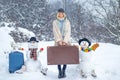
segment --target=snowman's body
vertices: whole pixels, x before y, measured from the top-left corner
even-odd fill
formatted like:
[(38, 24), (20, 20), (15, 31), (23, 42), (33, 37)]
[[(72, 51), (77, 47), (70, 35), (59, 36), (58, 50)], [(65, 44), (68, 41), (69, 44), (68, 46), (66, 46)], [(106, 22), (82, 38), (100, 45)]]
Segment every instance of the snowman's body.
[(27, 60), (26, 59), (25, 63), (20, 70), (17, 71), (17, 73), (23, 73), (25, 71), (30, 72), (33, 71), (31, 72), (36, 71), (34, 72), (39, 71), (44, 75), (48, 74), (47, 73), (47, 68), (43, 68), (41, 63), (39, 59), (38, 60), (39, 54), (38, 47), (38, 43), (34, 41), (33, 41), (29, 43), (28, 42), (28, 47), (27, 56), (26, 54)]
[[(27, 55), (27, 59), (25, 63), (26, 69), (28, 71), (41, 71), (41, 72), (45, 69), (47, 68), (43, 68), (41, 63), (39, 59), (38, 60), (39, 55), (38, 51), (39, 53), (38, 47), (38, 43), (37, 42), (33, 42), (32, 44), (32, 42), (28, 44), (28, 47), (29, 51)], [(45, 73), (47, 72), (42, 72)]]
[(29, 51), (27, 55), (27, 60), (25, 62), (26, 70), (29, 71), (41, 71), (42, 66), (40, 60), (38, 58), (38, 53), (37, 56), (37, 60), (34, 60), (33, 56), (31, 59), (31, 52)]
[(87, 52), (81, 51), (80, 52), (80, 68), (83, 72), (84, 71), (85, 74), (88, 74), (94, 69), (92, 63), (92, 55), (93, 57), (92, 51), (85, 53)]
[(26, 70), (31, 72), (32, 71), (41, 71), (41, 67), (42, 69), (41, 65), (42, 66), (40, 61), (35, 61), (32, 59), (30, 59), (25, 62)]
[(91, 43), (88, 39), (84, 38), (80, 40), (79, 39), (79, 44), (81, 48), (80, 53), (80, 69), (82, 77), (87, 78), (88, 75), (93, 75), (91, 76), (96, 77), (95, 70), (94, 72), (94, 67), (92, 62), (92, 58), (94, 53), (91, 49), (90, 51), (89, 45), (90, 47)]

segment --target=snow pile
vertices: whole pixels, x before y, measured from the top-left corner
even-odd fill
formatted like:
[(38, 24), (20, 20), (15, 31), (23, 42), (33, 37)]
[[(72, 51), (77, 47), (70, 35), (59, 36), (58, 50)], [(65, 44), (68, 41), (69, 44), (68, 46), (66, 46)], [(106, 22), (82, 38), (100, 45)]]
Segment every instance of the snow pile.
[(0, 45), (1, 45), (0, 49), (0, 53), (3, 53), (5, 51), (9, 51), (11, 48), (11, 44), (10, 46), (11, 42), (14, 42), (13, 38), (8, 34), (10, 31), (10, 29), (6, 28), (2, 29), (1, 27), (0, 29), (0, 38), (1, 36), (0, 41)]
[[(1, 47), (0, 50), (1, 53), (5, 51), (9, 51), (11, 48), (11, 43), (14, 43), (14, 39), (9, 35), (11, 31), (15, 31), (15, 28), (14, 27), (10, 27), (4, 26), (6, 27), (1, 27), (0, 30), (0, 37), (1, 35), (0, 41), (0, 45), (2, 45), (2, 49)], [(36, 35), (32, 32), (27, 30), (28, 29), (21, 28), (19, 28), (17, 29), (25, 35), (29, 37), (35, 36)], [(6, 22), (6, 24), (7, 24), (7, 23)], [(4, 44), (5, 44), (5, 45), (4, 46)]]
[[(0, 46), (1, 44), (0, 49), (0, 71), (6, 71), (7, 68), (6, 68), (8, 65), (9, 64), (5, 62), (8, 62), (6, 58), (8, 58), (7, 52), (8, 53), (11, 49), (11, 42), (14, 42), (13, 38), (9, 35), (8, 34), (9, 30), (5, 28), (6, 29), (1, 29), (0, 27), (0, 38), (1, 36), (0, 41)], [(0, 78), (0, 80), (1, 80), (1, 79)]]

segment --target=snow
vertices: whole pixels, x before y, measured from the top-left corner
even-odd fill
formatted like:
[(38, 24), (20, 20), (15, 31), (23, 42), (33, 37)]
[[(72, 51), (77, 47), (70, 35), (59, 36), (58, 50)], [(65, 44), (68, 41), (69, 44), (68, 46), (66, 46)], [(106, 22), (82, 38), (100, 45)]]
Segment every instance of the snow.
[[(47, 54), (46, 50), (47, 46), (52, 46), (54, 45), (54, 41), (40, 41), (39, 44), (39, 48), (44, 48), (44, 51), (39, 54), (39, 58), (43, 66), (47, 67), (48, 68), (48, 72), (47, 76), (43, 76), (39, 71), (35, 72), (34, 71), (28, 72), (24, 72), (23, 74), (19, 74), (13, 73), (15, 74), (10, 74), (8, 71), (8, 54), (4, 54), (4, 51), (10, 50), (11, 48), (10, 44), (12, 40), (13, 41), (14, 41), (12, 37), (8, 34), (10, 29), (8, 31), (0, 28), (0, 37), (1, 35), (0, 42), (0, 74), (0, 80), (34, 80), (59, 80), (58, 77), (58, 73), (57, 66), (55, 65), (47, 65)], [(120, 80), (120, 63), (119, 65), (120, 59), (120, 55), (119, 51), (120, 47), (119, 45), (115, 45), (110, 43), (100, 43), (100, 47), (95, 51), (93, 56), (94, 56), (92, 64), (96, 65), (95, 66), (95, 69), (98, 77), (96, 78), (95, 79), (96, 80)], [(74, 65), (70, 64), (72, 65), (68, 65), (66, 73), (67, 75), (67, 77), (60, 80), (85, 80), (84, 78), (81, 78), (79, 68), (78, 70), (79, 65), (78, 64)], [(26, 43), (19, 43), (21, 47), (22, 47), (26, 50), (22, 52), (25, 54), (26, 54), (28, 44)], [(89, 76), (88, 77), (86, 80), (94, 80), (94, 79), (93, 77)], [(74, 42), (73, 44), (75, 44)]]
[(21, 27), (18, 28), (20, 32), (22, 32), (26, 35), (30, 37), (32, 37), (36, 35), (32, 32), (27, 30), (28, 29), (20, 28)]

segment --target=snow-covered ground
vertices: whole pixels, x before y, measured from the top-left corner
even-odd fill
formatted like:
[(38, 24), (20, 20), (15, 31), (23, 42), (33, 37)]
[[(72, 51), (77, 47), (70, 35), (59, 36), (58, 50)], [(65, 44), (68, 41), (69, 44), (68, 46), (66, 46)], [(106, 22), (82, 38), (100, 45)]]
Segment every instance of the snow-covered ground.
[[(48, 72), (47, 76), (43, 76), (40, 72), (26, 72), (22, 74), (10, 74), (8, 71), (8, 54), (4, 54), (4, 52), (9, 50), (11, 49), (10, 44), (11, 41), (14, 41), (12, 37), (9, 35), (7, 34), (9, 33), (0, 28), (0, 37), (1, 35), (0, 42), (0, 74), (0, 80), (59, 80), (58, 77), (58, 73), (57, 66), (55, 65), (47, 65), (47, 56), (46, 47), (49, 46), (53, 45), (55, 43), (52, 41), (48, 42), (44, 42), (44, 41), (39, 42), (39, 48), (44, 48), (44, 51), (41, 53), (40, 54), (39, 58), (44, 66), (48, 68)], [(91, 63), (94, 63), (96, 72), (98, 77), (96, 78), (94, 79), (96, 80), (120, 80), (120, 63), (119, 65), (120, 59), (120, 51), (119, 53), (120, 46), (108, 43), (100, 43), (100, 47), (95, 51), (93, 60), (95, 60)], [(60, 80), (94, 80), (93, 76), (92, 78), (90, 75), (87, 79), (81, 78), (80, 73), (78, 69), (78, 65), (77, 64), (75, 65), (68, 65), (66, 73), (67, 75), (67, 77)], [(26, 49), (27, 49), (27, 43), (19, 43), (21, 44), (20, 46)], [(25, 54), (26, 51), (22, 52)]]

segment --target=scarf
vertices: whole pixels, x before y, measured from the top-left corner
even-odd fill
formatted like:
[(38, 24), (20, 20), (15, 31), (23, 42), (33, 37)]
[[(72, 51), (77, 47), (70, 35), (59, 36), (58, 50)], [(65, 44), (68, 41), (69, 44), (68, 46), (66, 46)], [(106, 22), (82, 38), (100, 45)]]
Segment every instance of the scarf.
[(62, 19), (57, 19), (58, 21), (58, 26), (60, 31), (62, 35), (63, 38), (65, 34), (65, 19), (64, 18)]
[(30, 58), (36, 60), (37, 60), (38, 55), (37, 54), (37, 48), (29, 48), (30, 52)]
[(82, 49), (84, 48), (80, 49), (84, 52), (88, 53), (88, 52), (92, 51), (92, 48), (90, 48)]

